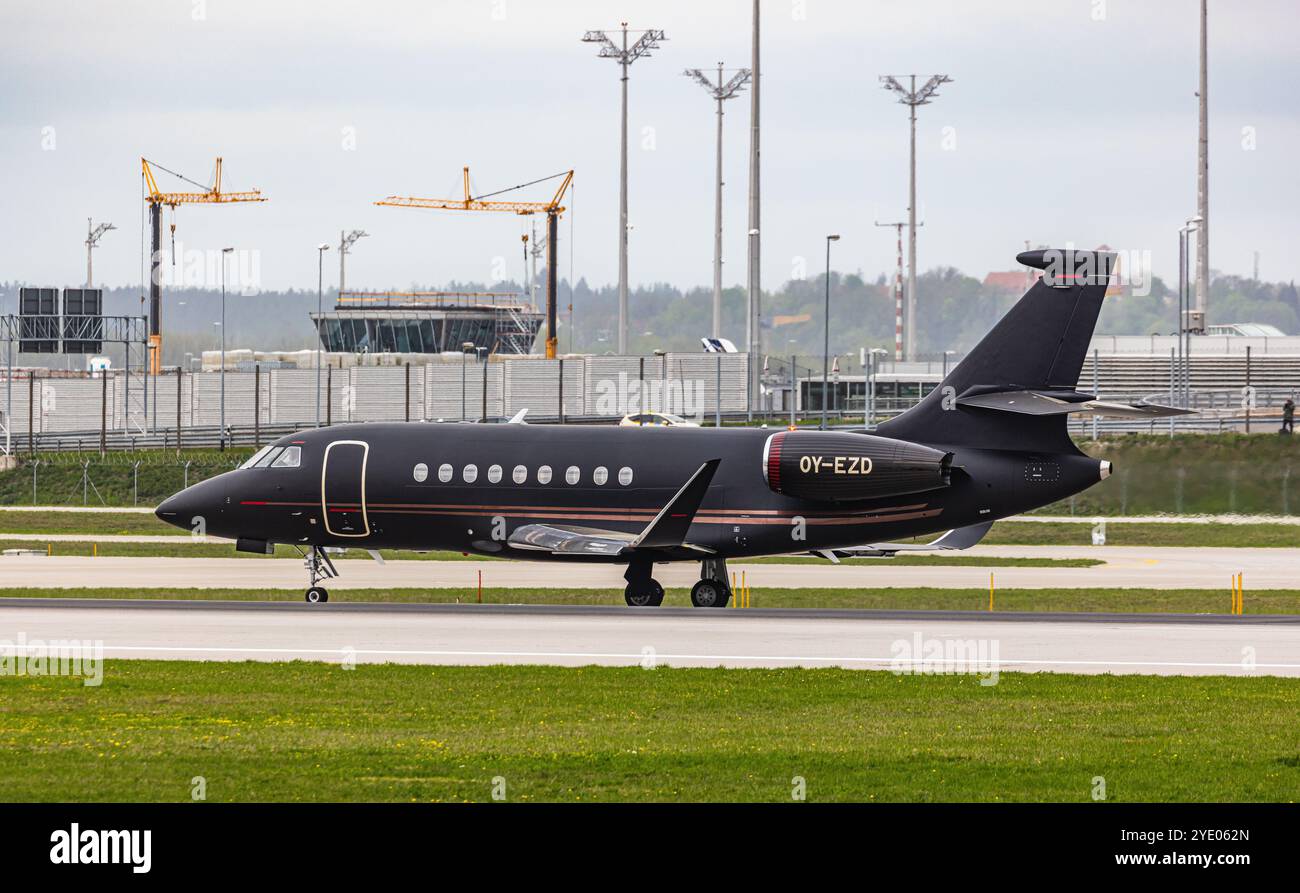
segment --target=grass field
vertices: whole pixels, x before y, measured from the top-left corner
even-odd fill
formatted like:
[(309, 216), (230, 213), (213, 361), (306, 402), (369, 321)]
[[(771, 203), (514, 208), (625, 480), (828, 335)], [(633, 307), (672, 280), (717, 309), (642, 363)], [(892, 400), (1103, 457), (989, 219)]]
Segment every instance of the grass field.
[[(1228, 614), (1231, 602), (1227, 587), (1223, 590), (1112, 589), (1001, 589), (996, 592), (994, 606), (998, 611), (1016, 611)], [(989, 599), (988, 589), (898, 588), (856, 589), (753, 589), (752, 608), (841, 608), (895, 610), (948, 610), (987, 611)], [(186, 589), (156, 588), (72, 588), (66, 589), (0, 588), (0, 598), (117, 598), (261, 601), (302, 601), (302, 590)], [(485, 588), (481, 596), (485, 604), (587, 604), (624, 605), (623, 589), (561, 589)], [(330, 602), (441, 603), (476, 602), (477, 589), (431, 589), (399, 588), (391, 589), (334, 589), (330, 595)], [(1300, 614), (1300, 590), (1248, 590), (1245, 595), (1245, 614)], [(667, 588), (664, 606), (689, 607), (689, 590)]]
[(1300, 797), (1300, 680), (1270, 678), (1095, 676), (1009, 673), (991, 687), (970, 676), (900, 676), (878, 671), (499, 667), (341, 666), (316, 663), (153, 662), (111, 660), (97, 689), (72, 678), (0, 677), (0, 799), (7, 801), (190, 801), (193, 778), (203, 777), (209, 801), (484, 801), (503, 782), (507, 801), (721, 800), (789, 802), (798, 776), (810, 801), (1091, 801), (1095, 776), (1104, 776), (1108, 801), (1293, 801)]
[[(1300, 526), (1283, 524), (1131, 523), (1112, 521), (1106, 525), (1106, 545), (1124, 546), (1230, 547), (1235, 548), (1300, 548)], [(1084, 523), (999, 521), (981, 543), (992, 545), (1090, 545), (1092, 525)]]

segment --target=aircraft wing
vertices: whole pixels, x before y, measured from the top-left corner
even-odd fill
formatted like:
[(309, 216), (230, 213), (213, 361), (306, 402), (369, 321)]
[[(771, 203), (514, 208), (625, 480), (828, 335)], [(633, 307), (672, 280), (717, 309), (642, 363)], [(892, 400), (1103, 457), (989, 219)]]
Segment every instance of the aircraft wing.
[(916, 552), (957, 550), (969, 548), (980, 542), (992, 526), (992, 521), (950, 530), (929, 543), (897, 543), (869, 544), (831, 550), (823, 550), (813, 553), (837, 563), (841, 558), (864, 557), (874, 557), (885, 558), (892, 557), (899, 552)]
[(557, 524), (530, 524), (519, 527), (508, 537), (507, 544), (515, 549), (551, 552), (556, 555), (589, 556), (616, 556), (635, 551), (663, 551), (683, 548), (708, 553), (713, 550), (684, 542), (686, 533), (706, 494), (712, 478), (721, 460), (711, 459), (703, 464), (639, 534)]
[(991, 392), (958, 397), (957, 405), (1037, 416), (1072, 414), (1080, 414), (1121, 418), (1159, 418), (1195, 414), (1190, 410), (1150, 403), (1127, 404), (1099, 400), (1091, 395), (1070, 391), (1052, 392), (1025, 390)]

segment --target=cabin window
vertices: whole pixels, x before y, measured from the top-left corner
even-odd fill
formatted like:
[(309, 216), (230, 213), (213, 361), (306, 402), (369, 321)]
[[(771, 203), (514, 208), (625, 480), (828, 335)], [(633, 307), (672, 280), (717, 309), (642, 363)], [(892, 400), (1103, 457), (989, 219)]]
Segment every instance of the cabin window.
[(270, 467), (275, 468), (296, 468), (300, 466), (301, 462), (301, 446), (290, 446), (283, 450), (276, 459), (272, 462)]
[(608, 470), (602, 466), (593, 470), (593, 481), (597, 486), (602, 486), (608, 481)]
[(451, 481), (453, 474), (453, 469), (451, 465), (443, 463), (439, 468), (438, 473), (439, 482), (440, 481), (444, 483)]
[(633, 476), (633, 470), (629, 467), (622, 467), (618, 474), (618, 480), (621, 486), (628, 486), (632, 482)]
[(463, 480), (467, 483), (472, 483), (476, 481), (478, 472), (476, 465), (470, 464), (464, 467), (462, 474)]
[(424, 463), (419, 463), (414, 466), (413, 473), (414, 481), (423, 483), (428, 477), (428, 466)]
[(570, 485), (575, 485), (579, 482), (581, 475), (580, 469), (576, 466), (571, 466), (566, 469), (565, 478), (566, 482)]
[(488, 470), (487, 475), (489, 482), (494, 483), (498, 483), (502, 478), (502, 466), (493, 464)]
[(517, 484), (522, 484), (526, 482), (528, 475), (527, 467), (523, 465), (517, 465), (513, 470), (512, 479)]
[(537, 479), (540, 484), (549, 484), (552, 476), (552, 470), (550, 466), (544, 465), (539, 467), (537, 474)]

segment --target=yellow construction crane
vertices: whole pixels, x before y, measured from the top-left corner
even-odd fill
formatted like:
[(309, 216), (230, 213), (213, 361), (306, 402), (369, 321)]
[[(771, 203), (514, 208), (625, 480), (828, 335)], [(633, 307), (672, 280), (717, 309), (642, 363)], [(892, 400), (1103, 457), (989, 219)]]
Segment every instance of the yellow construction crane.
[[(221, 192), (222, 158), (216, 157), (214, 182), (212, 186), (206, 186), (142, 157), (141, 161), (145, 190), (144, 200), (149, 204), (151, 233), (151, 259), (149, 337), (149, 369), (152, 374), (160, 373), (162, 350), (161, 327), (161, 261), (160, 252), (162, 207), (166, 205), (174, 210), (180, 204), (210, 204), (266, 201), (259, 191)], [(199, 192), (162, 192), (158, 188), (153, 171), (154, 167), (199, 188)], [(175, 222), (171, 226), (174, 250)]]
[[(520, 215), (547, 214), (547, 323), (546, 358), (555, 358), (557, 350), (557, 305), (556, 301), (558, 218), (566, 210), (560, 203), (572, 182), (574, 174), (572, 170), (476, 197), (471, 194), (469, 167), (463, 167), (463, 187), (464, 195), (462, 199), (439, 199), (393, 196), (377, 201), (375, 205), (450, 210), (510, 212)], [(558, 177), (563, 179), (550, 202), (535, 202), (487, 200), (495, 196), (537, 184)]]

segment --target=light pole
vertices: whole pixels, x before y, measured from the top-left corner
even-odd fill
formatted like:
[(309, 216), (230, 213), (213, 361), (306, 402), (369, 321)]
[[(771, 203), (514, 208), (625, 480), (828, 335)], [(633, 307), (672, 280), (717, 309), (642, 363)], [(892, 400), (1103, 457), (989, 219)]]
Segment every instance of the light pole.
[(943, 353), (943, 370), (942, 377), (945, 381), (948, 376), (949, 364), (949, 357), (955, 355), (955, 351), (951, 350), (945, 350)]
[(627, 345), (628, 309), (628, 179), (627, 175), (628, 163), (627, 115), (628, 101), (628, 68), (633, 62), (658, 48), (658, 41), (667, 39), (662, 30), (649, 29), (641, 32), (641, 36), (630, 47), (628, 43), (629, 32), (626, 22), (621, 22), (621, 47), (602, 31), (588, 31), (583, 35), (582, 41), (600, 44), (599, 57), (616, 59), (621, 69), (621, 96), (620, 193), (619, 240), (619, 311), (618, 354), (626, 354)]
[(916, 110), (918, 106), (928, 104), (942, 84), (952, 82), (947, 75), (932, 75), (919, 90), (916, 85), (917, 75), (909, 75), (910, 87), (906, 89), (894, 76), (882, 76), (880, 79), (884, 88), (896, 92), (900, 97), (899, 102), (909, 107), (910, 132), (910, 164), (908, 217), (909, 237), (905, 358), (910, 361), (915, 360), (916, 335)]
[(318, 254), (318, 306), (317, 319), (318, 337), (316, 371), (316, 399), (315, 424), (319, 429), (321, 420), (321, 368), (323, 360), (323, 332), (324, 328), (322, 315), (323, 311), (323, 254), (331, 247), (326, 243), (321, 243), (317, 246)]
[(868, 395), (869, 399), (868, 408), (869, 416), (864, 427), (870, 428), (876, 412), (876, 379), (878, 372), (879, 356), (887, 355), (888, 351), (882, 348), (872, 348), (868, 354), (869, 365), (868, 376)]
[(840, 239), (839, 234), (828, 234), (826, 238), (825, 308), (824, 313), (824, 340), (823, 363), (823, 376), (821, 398), (822, 417), (821, 422), (821, 430), (826, 430), (828, 426), (828, 417), (827, 413), (828, 401), (829, 345), (830, 287), (830, 253), (831, 243)]
[(749, 79), (751, 72), (743, 67), (725, 83), (723, 62), (719, 62), (717, 68), (717, 83), (712, 82), (700, 69), (687, 69), (684, 74), (691, 77), (705, 89), (717, 104), (716, 171), (715, 194), (713, 308), (712, 337), (721, 338), (722, 274), (722, 253), (723, 137), (724, 101), (733, 97), (742, 89)]
[(1201, 219), (1199, 215), (1186, 220), (1184, 227), (1179, 228), (1179, 316), (1177, 330), (1178, 335), (1179, 373), (1179, 391), (1183, 407), (1187, 408), (1190, 398), (1190, 327), (1187, 319), (1190, 314), (1191, 298), (1187, 267), (1188, 259), (1188, 247), (1190, 234), (1197, 232)]
[(481, 365), (482, 375), (482, 397), (481, 416), (480, 421), (485, 423), (487, 419), (488, 387), (488, 349), (485, 347), (476, 347), (476, 362)]
[(221, 276), (222, 289), (220, 326), (221, 330), (220, 347), (220, 359), (221, 363), (220, 378), (220, 391), (219, 406), (220, 448), (224, 452), (226, 435), (225, 412), (225, 380), (226, 360), (225, 356), (226, 328), (225, 322), (226, 296), (226, 258), (235, 248), (226, 246), (222, 251)]
[(94, 289), (93, 274), (93, 249), (97, 247), (100, 239), (105, 232), (117, 229), (112, 223), (105, 222), (95, 227), (92, 219), (88, 217), (88, 235), (85, 243), (87, 250), (87, 271), (86, 288)]

